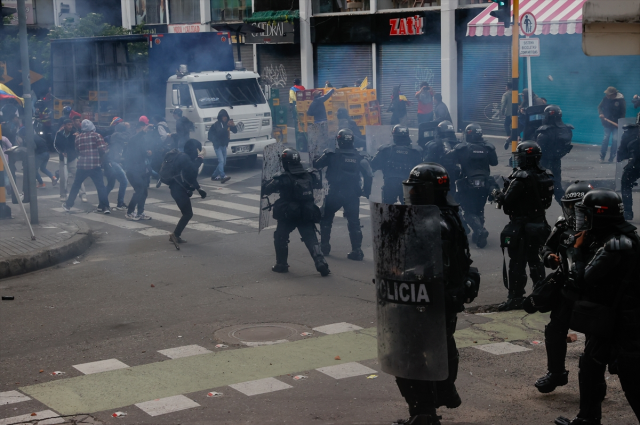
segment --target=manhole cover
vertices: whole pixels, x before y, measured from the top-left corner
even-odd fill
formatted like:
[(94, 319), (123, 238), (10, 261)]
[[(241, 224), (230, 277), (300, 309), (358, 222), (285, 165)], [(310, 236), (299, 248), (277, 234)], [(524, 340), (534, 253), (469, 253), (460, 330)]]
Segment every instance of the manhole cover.
[(238, 329), (231, 332), (229, 335), (243, 342), (255, 342), (274, 341), (287, 339), (296, 334), (296, 330), (293, 328), (281, 325), (252, 325), (247, 327)]

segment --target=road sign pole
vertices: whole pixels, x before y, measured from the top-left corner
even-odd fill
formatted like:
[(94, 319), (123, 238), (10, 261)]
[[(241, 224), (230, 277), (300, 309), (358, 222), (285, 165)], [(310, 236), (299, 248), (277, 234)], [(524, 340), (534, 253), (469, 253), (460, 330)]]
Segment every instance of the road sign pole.
[(519, 0), (513, 0), (513, 15), (512, 38), (512, 128), (511, 132), (512, 152), (516, 151), (518, 140), (518, 105), (519, 69), (518, 65), (519, 57)]
[[(527, 69), (528, 91), (528, 98), (529, 106), (533, 106), (533, 93), (532, 86), (531, 65), (531, 57), (529, 56), (528, 55), (526, 59), (527, 63)], [(525, 38), (529, 38), (528, 36)]]

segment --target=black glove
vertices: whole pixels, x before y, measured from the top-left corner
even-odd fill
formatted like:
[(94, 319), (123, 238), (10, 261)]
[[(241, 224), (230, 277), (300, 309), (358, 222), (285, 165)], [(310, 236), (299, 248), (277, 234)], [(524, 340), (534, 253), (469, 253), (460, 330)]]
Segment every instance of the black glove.
[(505, 150), (509, 149), (509, 148), (511, 144), (511, 139), (509, 138), (507, 138), (505, 142), (504, 147)]
[(478, 296), (481, 278), (478, 269), (475, 267), (470, 267), (469, 275), (465, 284), (465, 290), (464, 288), (465, 296), (465, 303), (470, 303)]
[(197, 189), (197, 190), (200, 195), (202, 199), (205, 199), (207, 195), (205, 191), (201, 189)]
[(193, 194), (193, 191), (189, 190), (187, 192), (188, 197), (191, 198)]

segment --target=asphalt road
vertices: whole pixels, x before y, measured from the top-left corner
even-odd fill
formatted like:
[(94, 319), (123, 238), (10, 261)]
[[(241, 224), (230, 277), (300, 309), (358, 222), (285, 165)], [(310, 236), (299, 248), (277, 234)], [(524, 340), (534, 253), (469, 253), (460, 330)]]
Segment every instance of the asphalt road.
[[(275, 259), (271, 229), (258, 233), (256, 227), (261, 163), (251, 170), (229, 167), (230, 182), (222, 186), (202, 177), (203, 188), (210, 194), (205, 200), (193, 199), (196, 224), (182, 234), (189, 241), (178, 252), (167, 239), (179, 216), (166, 187), (150, 188), (146, 212), (153, 220), (142, 222), (128, 222), (120, 211), (108, 217), (90, 212), (90, 205), (76, 201), (75, 217), (88, 221), (96, 236), (96, 242), (83, 256), (53, 268), (1, 281), (0, 293), (14, 295), (16, 300), (0, 303), (0, 424), (15, 423), (20, 415), (66, 415), (88, 413), (96, 423), (386, 423), (406, 415), (406, 407), (391, 378), (380, 370), (375, 353), (375, 312), (370, 221), (366, 199), (362, 201), (365, 261), (356, 263), (345, 258), (350, 246), (345, 221), (338, 213), (334, 224), (331, 255), (327, 258), (332, 274), (324, 279), (315, 270), (311, 258), (296, 233), (292, 233), (288, 275), (270, 272)], [(544, 320), (517, 329), (493, 316), (464, 315), (460, 318), (459, 328), (471, 326), (462, 358), (459, 386), (466, 405), (454, 411), (444, 409), (444, 423), (531, 424), (547, 423), (560, 413), (571, 417), (577, 410), (577, 362), (581, 341), (570, 349), (571, 384), (549, 396), (539, 395), (530, 384), (544, 372), (544, 347), (530, 342), (541, 337)], [(502, 283), (502, 256), (497, 237), (507, 220), (502, 211), (488, 205), (486, 209), (489, 244), (483, 251), (472, 247), (472, 258), (482, 274), (481, 294), (470, 307), (500, 303), (507, 295)], [(634, 423), (616, 377), (611, 377), (605, 413), (617, 416), (619, 423)], [(41, 215), (62, 215), (57, 189), (49, 186), (39, 191)], [(516, 351), (500, 356), (472, 347), (476, 344), (506, 343), (512, 341)], [(31, 399), (2, 406), (2, 400), (13, 400), (15, 389)], [(551, 223), (561, 212), (555, 202), (546, 216)], [(372, 200), (379, 201), (381, 178), (376, 176)], [(511, 169), (500, 165), (494, 171), (507, 174)], [(118, 411), (128, 414), (121, 419), (109, 416)], [(206, 396), (212, 391), (224, 393), (218, 397)], [(89, 195), (90, 202), (97, 203), (96, 194)]]

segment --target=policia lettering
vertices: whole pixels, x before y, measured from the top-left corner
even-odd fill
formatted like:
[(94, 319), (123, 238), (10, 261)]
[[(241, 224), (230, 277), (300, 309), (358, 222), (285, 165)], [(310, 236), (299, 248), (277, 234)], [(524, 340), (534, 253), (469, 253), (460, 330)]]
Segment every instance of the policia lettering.
[(335, 137), (339, 147), (333, 152), (326, 150), (320, 158), (314, 159), (313, 164), (315, 168), (322, 169), (326, 167), (326, 178), (329, 184), (329, 191), (324, 200), (323, 213), (320, 223), (322, 253), (328, 256), (331, 250), (330, 240), (332, 224), (336, 213), (340, 208), (344, 208), (344, 215), (348, 222), (348, 228), (352, 249), (347, 258), (356, 261), (362, 261), (364, 257), (361, 247), (362, 241), (362, 234), (359, 216), (360, 204), (359, 200), (360, 196), (369, 197), (373, 179), (369, 161), (354, 148), (354, 136), (352, 131), (348, 129), (341, 129)]
[(378, 286), (379, 298), (381, 300), (398, 304), (406, 304), (417, 305), (430, 304), (431, 302), (427, 289), (427, 283), (411, 282), (406, 282), (387, 279), (381, 279)]
[(315, 170), (306, 170), (301, 166), (299, 153), (293, 149), (284, 149), (281, 158), (285, 172), (276, 174), (272, 179), (263, 183), (262, 194), (266, 196), (277, 192), (281, 195), (273, 205), (273, 216), (278, 222), (274, 235), (274, 245), (276, 253), (276, 264), (271, 268), (275, 272), (284, 273), (288, 272), (288, 246), (290, 233), (297, 228), (301, 237), (314, 261), (316, 269), (323, 276), (327, 276), (330, 271), (322, 253), (316, 235), (315, 223), (319, 223), (321, 214), (319, 208), (314, 204), (313, 189), (322, 188), (321, 175)]
[(373, 172), (380, 170), (383, 172), (384, 184), (382, 188), (382, 202), (388, 204), (394, 204), (399, 200), (401, 204), (404, 204), (402, 187), (402, 182), (413, 168), (421, 162), (422, 151), (411, 147), (411, 141), (408, 128), (400, 125), (395, 125), (392, 132), (393, 143), (381, 146), (371, 162), (371, 167)]
[(500, 312), (522, 308), (527, 280), (526, 269), (528, 264), (532, 282), (537, 282), (545, 277), (544, 267), (538, 255), (538, 251), (550, 233), (550, 227), (546, 221), (545, 212), (551, 205), (554, 187), (553, 174), (540, 167), (541, 148), (534, 142), (526, 141), (519, 143), (513, 155), (514, 171), (510, 175), (503, 191), (494, 190), (492, 194), (499, 207), (504, 206), (504, 212), (509, 215), (510, 221), (505, 227), (501, 235), (501, 248), (506, 248), (510, 259), (508, 273), (503, 266), (503, 278), (505, 286), (508, 290), (508, 300), (499, 306)]

